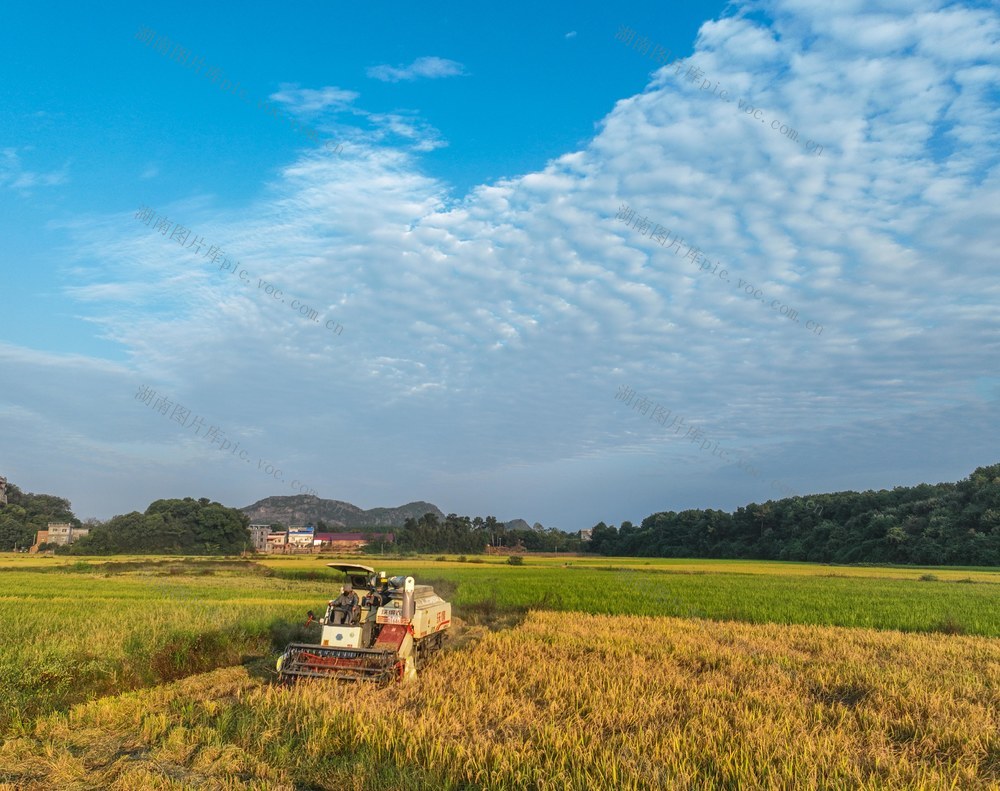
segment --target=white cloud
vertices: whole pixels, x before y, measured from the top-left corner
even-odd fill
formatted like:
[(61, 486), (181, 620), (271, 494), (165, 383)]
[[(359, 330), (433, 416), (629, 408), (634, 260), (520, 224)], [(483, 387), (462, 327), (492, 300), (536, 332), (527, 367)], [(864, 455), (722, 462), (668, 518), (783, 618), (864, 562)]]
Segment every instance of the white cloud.
[[(804, 1), (770, 6), (773, 30), (744, 17), (705, 25), (691, 63), (765, 111), (765, 124), (665, 69), (654, 72), (644, 93), (622, 99), (603, 120), (593, 142), (536, 172), (481, 186), (458, 201), (413, 152), (436, 144), (434, 133), (402, 114), (363, 115), (377, 130), (337, 162), (311, 151), (283, 170), (262, 199), (231, 209), (205, 199), (157, 208), (237, 256), (254, 281), (247, 287), (130, 218), (75, 227), (73, 286), (82, 310), (130, 354), (129, 376), (107, 373), (105, 404), (85, 430), (92, 449), (133, 455), (146, 492), (168, 466), (181, 482), (211, 480), (213, 493), (242, 505), (261, 494), (261, 481), (221, 460), (128, 412), (132, 378), (163, 387), (326, 495), (384, 505), (411, 497), (435, 500), (445, 510), (488, 512), (530, 490), (517, 509), (532, 520), (581, 528), (563, 516), (635, 520), (664, 505), (732, 505), (779, 495), (764, 485), (773, 478), (803, 492), (893, 483), (922, 458), (920, 478), (947, 481), (995, 459), (998, 427), (991, 413), (1000, 294), (994, 255), (1000, 241), (1000, 121), (988, 87), (999, 62), (997, 14), (943, 8), (850, 10)], [(58, 433), (73, 425), (90, 396), (76, 396), (76, 368), (54, 361), (46, 382), (27, 352), (4, 357), (10, 380), (22, 383), (3, 398), (31, 408)], [(717, 463), (691, 443), (613, 400), (619, 384), (627, 384), (765, 471), (766, 482)], [(624, 201), (730, 271), (729, 284), (613, 219)], [(819, 338), (735, 288), (739, 276), (825, 326)], [(255, 287), (260, 277), (344, 325), (337, 338)], [(778, 118), (827, 146), (818, 158), (769, 127)], [(155, 470), (144, 470), (134, 449), (151, 431), (160, 452)], [(670, 480), (636, 483), (654, 459), (669, 459)], [(652, 63), (623, 48), (639, 70)], [(47, 452), (30, 461), (43, 470)], [(405, 151), (384, 143), (407, 139)]]
[[(374, 144), (403, 146), (412, 151), (424, 152), (447, 146), (439, 131), (413, 111), (404, 111), (376, 113), (368, 111), (354, 104), (361, 94), (329, 86), (318, 89), (301, 88), (293, 84), (283, 84), (280, 91), (272, 94), (270, 98), (284, 104), (290, 113), (299, 116), (319, 116), (321, 120), (316, 125), (321, 131), (335, 136), (337, 140), (362, 140), (369, 146)], [(355, 125), (350, 125), (348, 121), (334, 121), (333, 116), (339, 113), (345, 114)]]
[(455, 61), (434, 56), (417, 57), (409, 66), (393, 67), (385, 64), (367, 68), (368, 77), (382, 81), (389, 82), (407, 81), (422, 78), (432, 79), (446, 77), (467, 75), (464, 65)]
[(298, 115), (312, 115), (329, 110), (339, 111), (349, 109), (359, 96), (357, 92), (330, 86), (317, 89), (301, 88), (294, 84), (281, 84), (280, 90), (270, 95), (272, 100), (285, 104), (288, 111)]
[(17, 148), (8, 147), (0, 150), (0, 187), (5, 187), (22, 192), (30, 192), (33, 188), (57, 186), (64, 184), (68, 181), (67, 169), (65, 166), (61, 171), (40, 172), (29, 170), (22, 165), (20, 155)]
[(427, 122), (413, 115), (404, 115), (400, 113), (366, 113), (366, 118), (374, 127), (374, 131), (370, 138), (372, 142), (380, 142), (392, 140), (396, 138), (411, 144), (411, 150), (425, 152), (448, 146), (447, 142), (443, 140), (438, 130)]

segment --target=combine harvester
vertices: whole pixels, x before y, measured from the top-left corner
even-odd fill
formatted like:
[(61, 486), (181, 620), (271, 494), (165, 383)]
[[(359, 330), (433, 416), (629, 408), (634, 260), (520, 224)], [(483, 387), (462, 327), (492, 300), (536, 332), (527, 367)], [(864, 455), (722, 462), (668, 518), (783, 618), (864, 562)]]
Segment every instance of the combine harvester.
[[(320, 644), (293, 643), (288, 645), (277, 663), (278, 678), (285, 683), (301, 678), (319, 678), (386, 682), (398, 679), (413, 680), (416, 676), (416, 667), (443, 646), (446, 631), (451, 625), (451, 604), (440, 598), (429, 585), (415, 585), (413, 577), (386, 577), (384, 572), (377, 576), (373, 568), (355, 564), (329, 563), (328, 566), (344, 573), (350, 582), (341, 598), (330, 602), (325, 616), (317, 622), (313, 612), (309, 610), (307, 626), (316, 622), (321, 628)], [(364, 595), (353, 608), (337, 607), (352, 588), (355, 593)]]

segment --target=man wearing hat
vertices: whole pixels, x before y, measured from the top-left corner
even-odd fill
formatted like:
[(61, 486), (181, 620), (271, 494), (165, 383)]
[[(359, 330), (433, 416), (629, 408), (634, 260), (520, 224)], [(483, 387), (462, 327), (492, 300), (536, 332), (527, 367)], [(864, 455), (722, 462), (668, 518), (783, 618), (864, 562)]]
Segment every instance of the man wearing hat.
[(348, 582), (343, 586), (341, 594), (338, 598), (329, 602), (328, 615), (328, 621), (331, 614), (333, 618), (332, 623), (336, 625), (349, 625), (355, 622), (360, 609), (358, 595), (354, 593), (352, 584)]

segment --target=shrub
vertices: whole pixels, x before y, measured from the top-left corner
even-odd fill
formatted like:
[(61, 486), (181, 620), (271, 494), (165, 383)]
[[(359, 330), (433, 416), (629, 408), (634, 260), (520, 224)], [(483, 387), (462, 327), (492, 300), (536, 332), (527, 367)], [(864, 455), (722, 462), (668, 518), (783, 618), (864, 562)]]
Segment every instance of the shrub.
[(927, 573), (920, 576), (919, 579), (921, 581), (937, 581), (938, 577), (933, 574)]
[(524, 565), (524, 561), (522, 556), (517, 555), (512, 555), (508, 557), (507, 561), (507, 565), (518, 566)]
[(952, 615), (947, 616), (932, 626), (930, 630), (951, 635), (962, 635), (966, 633), (966, 629), (962, 623)]
[(159, 681), (170, 681), (238, 662), (241, 648), (228, 632), (213, 629), (204, 631), (175, 631), (170, 634), (164, 644), (154, 651), (149, 661), (149, 666), (155, 678)]

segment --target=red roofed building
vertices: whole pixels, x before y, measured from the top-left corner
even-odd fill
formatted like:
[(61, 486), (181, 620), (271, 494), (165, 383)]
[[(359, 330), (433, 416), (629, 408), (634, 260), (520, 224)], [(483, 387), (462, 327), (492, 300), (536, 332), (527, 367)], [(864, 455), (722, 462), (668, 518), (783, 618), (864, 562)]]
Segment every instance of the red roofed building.
[(314, 538), (314, 546), (315, 550), (331, 551), (343, 553), (354, 553), (359, 552), (368, 544), (373, 542), (390, 544), (394, 543), (394, 533), (375, 533), (369, 534), (358, 532), (345, 532), (343, 533), (315, 533)]

